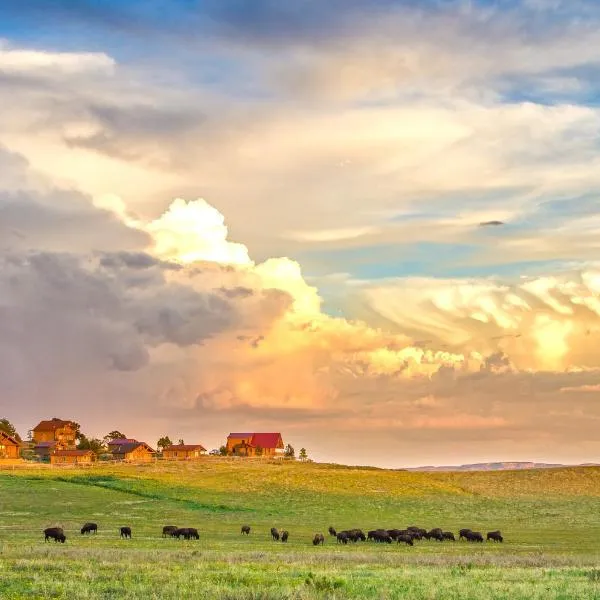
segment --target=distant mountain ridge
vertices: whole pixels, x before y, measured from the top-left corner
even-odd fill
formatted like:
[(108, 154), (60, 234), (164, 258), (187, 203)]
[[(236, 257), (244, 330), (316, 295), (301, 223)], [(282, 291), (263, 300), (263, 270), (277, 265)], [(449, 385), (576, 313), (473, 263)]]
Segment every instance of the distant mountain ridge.
[(587, 463), (575, 465), (571, 465), (548, 463), (524, 462), (490, 462), (488, 463), (479, 463), (450, 466), (424, 466), (409, 468), (405, 469), (408, 471), (427, 471), (431, 472), (438, 471), (488, 471), (511, 470), (539, 469), (581, 466), (600, 466), (596, 463)]

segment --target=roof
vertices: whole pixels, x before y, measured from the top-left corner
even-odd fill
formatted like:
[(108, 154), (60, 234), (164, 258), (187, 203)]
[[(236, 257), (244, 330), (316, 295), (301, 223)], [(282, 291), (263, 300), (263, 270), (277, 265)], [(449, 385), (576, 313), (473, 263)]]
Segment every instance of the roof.
[(46, 442), (40, 442), (35, 445), (34, 448), (48, 447), (49, 448), (54, 446), (58, 443), (55, 441), (48, 441)]
[(13, 444), (16, 445), (20, 446), (21, 445), (19, 441), (14, 437), (5, 432), (0, 430), (0, 437), (4, 439), (2, 440), (8, 441)]
[(112, 440), (110, 440), (107, 444), (108, 446), (115, 445), (121, 445), (131, 443), (139, 443), (138, 440), (131, 438), (116, 438)]
[(110, 450), (114, 454), (127, 454), (135, 450), (141, 446), (145, 447), (149, 452), (154, 452), (154, 450), (144, 442), (136, 442), (131, 443), (127, 443), (119, 445)]
[(283, 443), (282, 438), (280, 433), (254, 433), (251, 440), (251, 444), (254, 446), (259, 446), (264, 449), (283, 447)]
[(253, 434), (254, 433), (229, 433), (228, 438), (240, 439), (245, 438), (251, 438)]
[(206, 449), (202, 445), (198, 444), (194, 445), (179, 444), (177, 445), (171, 445), (163, 449), (163, 451), (178, 451), (176, 450), (189, 451), (198, 450), (205, 451)]
[(91, 454), (95, 454), (90, 450), (57, 450), (52, 453), (53, 456), (83, 456)]
[(59, 428), (73, 425), (73, 421), (66, 421), (56, 418), (52, 418), (54, 419), (41, 421), (37, 426), (33, 428), (33, 431), (53, 431)]

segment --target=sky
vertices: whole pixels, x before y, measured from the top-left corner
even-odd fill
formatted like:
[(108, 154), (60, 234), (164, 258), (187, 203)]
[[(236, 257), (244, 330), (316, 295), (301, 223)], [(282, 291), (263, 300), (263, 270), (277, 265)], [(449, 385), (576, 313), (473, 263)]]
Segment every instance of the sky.
[(600, 76), (600, 4), (591, 0), (295, 0), (2, 0), (0, 10), (0, 411), (24, 434), (41, 419), (55, 417), (78, 420), (85, 434), (101, 437), (114, 428), (152, 445), (161, 435), (218, 448), (230, 431), (281, 431), (285, 440), (320, 461), (395, 467), (523, 460), (571, 463), (600, 461)]

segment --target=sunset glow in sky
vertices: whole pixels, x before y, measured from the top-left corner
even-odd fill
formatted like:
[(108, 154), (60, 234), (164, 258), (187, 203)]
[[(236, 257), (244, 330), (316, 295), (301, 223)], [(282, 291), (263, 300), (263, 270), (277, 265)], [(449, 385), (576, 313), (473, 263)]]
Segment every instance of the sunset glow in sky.
[(84, 433), (100, 437), (114, 428), (153, 445), (161, 435), (218, 448), (229, 431), (276, 431), (317, 460), (396, 467), (490, 461), (600, 462), (600, 57), (600, 4), (594, 0), (437, 1), (381, 0), (129, 0), (4, 0), (0, 5), (0, 412), (24, 434), (42, 418), (58, 417), (80, 421)]

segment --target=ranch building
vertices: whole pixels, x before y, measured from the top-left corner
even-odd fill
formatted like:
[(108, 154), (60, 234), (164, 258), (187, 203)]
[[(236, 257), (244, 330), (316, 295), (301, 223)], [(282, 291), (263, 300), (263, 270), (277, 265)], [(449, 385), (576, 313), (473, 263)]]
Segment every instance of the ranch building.
[(258, 456), (279, 456), (283, 454), (284, 444), (280, 433), (230, 433), (226, 442), (227, 453), (231, 455), (251, 457)]
[(57, 443), (53, 441), (49, 441), (47, 442), (40, 442), (36, 444), (33, 448), (34, 453), (37, 457), (42, 458), (48, 458), (56, 449)]
[(20, 449), (21, 445), (16, 438), (11, 436), (4, 431), (0, 431), (0, 459), (15, 459), (19, 458), (20, 454)]
[(50, 464), (88, 464), (93, 462), (96, 458), (94, 453), (90, 450), (56, 450), (50, 454)]
[(202, 445), (198, 444), (194, 445), (179, 444), (169, 446), (163, 449), (163, 458), (171, 460), (192, 460), (200, 458), (206, 454), (206, 450)]
[(57, 450), (74, 450), (75, 448), (77, 430), (75, 424), (71, 421), (67, 421), (56, 418), (52, 418), (54, 419), (41, 421), (32, 431), (33, 442), (37, 445), (44, 442), (55, 442)]
[(114, 459), (117, 460), (137, 462), (148, 462), (152, 460), (155, 451), (150, 446), (144, 442), (135, 441), (117, 445), (113, 445), (110, 450)]

